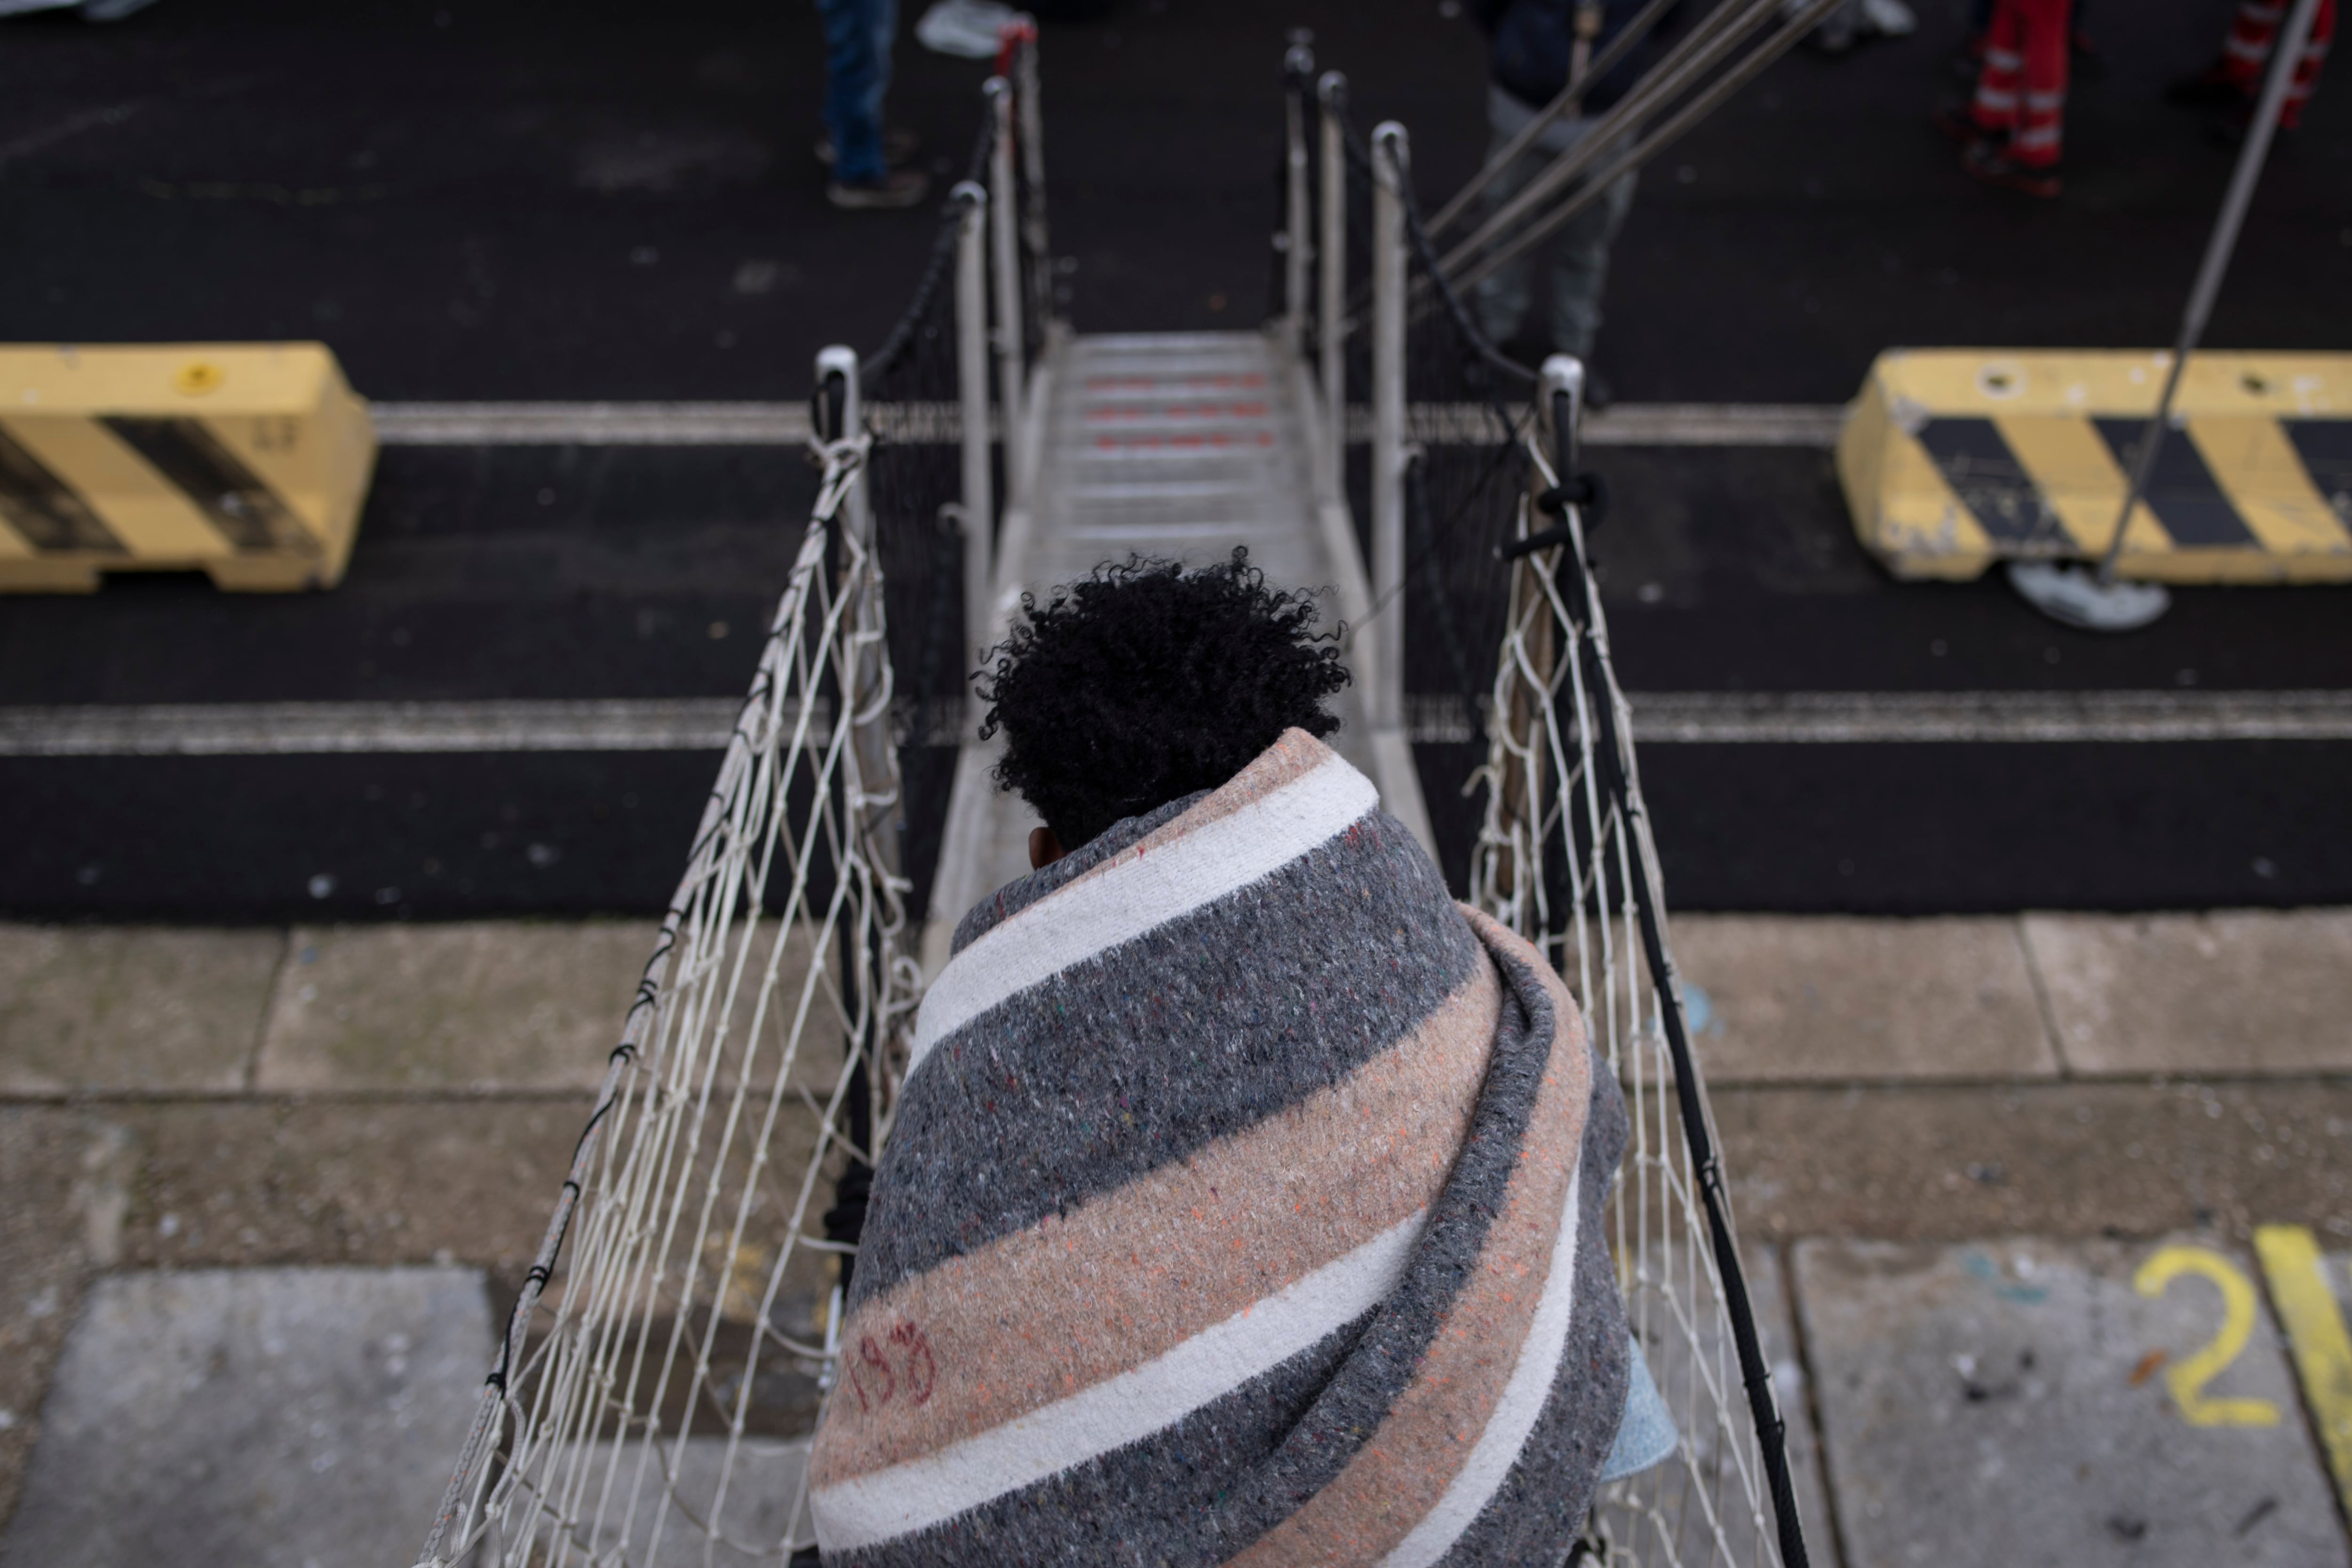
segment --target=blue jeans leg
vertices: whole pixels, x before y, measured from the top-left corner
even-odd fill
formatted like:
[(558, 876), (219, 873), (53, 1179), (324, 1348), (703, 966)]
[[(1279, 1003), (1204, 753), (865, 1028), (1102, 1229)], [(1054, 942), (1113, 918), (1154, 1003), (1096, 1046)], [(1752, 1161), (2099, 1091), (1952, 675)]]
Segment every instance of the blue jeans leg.
[(825, 33), (827, 74), (824, 121), (835, 152), (835, 178), (841, 183), (865, 184), (879, 182), (887, 172), (881, 142), (882, 103), (888, 84), (897, 16), (896, 0), (816, 0)]

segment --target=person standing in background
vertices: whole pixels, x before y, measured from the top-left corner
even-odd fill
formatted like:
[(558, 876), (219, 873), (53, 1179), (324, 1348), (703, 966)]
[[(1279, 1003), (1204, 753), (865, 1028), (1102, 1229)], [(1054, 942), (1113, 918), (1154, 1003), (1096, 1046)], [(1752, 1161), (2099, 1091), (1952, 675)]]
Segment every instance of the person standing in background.
[[(1496, 270), (1476, 287), (1476, 306), (1482, 328), (1492, 340), (1530, 362), (1554, 351), (1587, 361), (1587, 398), (1594, 407), (1608, 402), (1608, 386), (1591, 368), (1611, 249), (1635, 195), (1636, 175), (1630, 171), (1611, 183), (1605, 193), (1537, 248)], [(1571, 69), (1600, 55), (1641, 8), (1641, 0), (1475, 0), (1475, 16), (1489, 38), (1489, 162), (1568, 86)], [(1588, 85), (1574, 110), (1555, 120), (1486, 188), (1483, 199), (1488, 215), (1502, 207), (1553, 161), (1585, 140), (1601, 114), (1620, 100), (1648, 68), (1658, 51), (1646, 38), (1612, 68)], [(1527, 332), (1535, 261), (1544, 260), (1550, 297), (1548, 329)]]
[(825, 33), (827, 88), (824, 113), (834, 173), (826, 195), (834, 206), (850, 210), (908, 208), (928, 195), (929, 181), (920, 172), (887, 168), (881, 110), (888, 84), (897, 22), (897, 0), (816, 0)]
[[(2251, 120), (2280, 28), (2289, 9), (2289, 0), (2238, 0), (2221, 56), (2205, 70), (2171, 85), (2166, 95), (2168, 100), (2187, 108), (2224, 110), (2241, 129)], [(2336, 0), (2322, 0), (2289, 84), (2277, 123), (2282, 130), (2294, 130), (2313, 93), (2335, 29)]]
[(2042, 197), (2055, 197), (2062, 190), (2063, 132), (2072, 40), (2072, 0), (1997, 0), (1984, 38), (1982, 62), (1974, 96), (1965, 110), (1948, 109), (1937, 114), (1938, 125), (1963, 142), (1963, 166), (1979, 179)]

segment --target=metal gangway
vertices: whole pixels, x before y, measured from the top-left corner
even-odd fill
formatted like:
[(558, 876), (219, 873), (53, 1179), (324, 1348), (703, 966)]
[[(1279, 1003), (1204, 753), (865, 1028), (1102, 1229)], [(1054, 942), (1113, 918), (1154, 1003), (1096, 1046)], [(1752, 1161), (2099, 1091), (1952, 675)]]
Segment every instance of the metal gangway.
[[(989, 607), (983, 643), (1001, 637), (1023, 594), (1041, 595), (1130, 553), (1197, 565), (1245, 547), (1254, 564), (1280, 584), (1330, 587), (1341, 620), (1363, 625), (1373, 603), (1369, 577), (1346, 507), (1318, 456), (1328, 439), (1313, 389), (1277, 336), (1258, 332), (1057, 335), (1034, 375), (1023, 431), (1034, 448), (980, 601)], [(942, 962), (954, 921), (984, 895), (1028, 871), (1024, 807), (989, 780), (995, 748), (974, 741), (961, 749), (925, 934), (926, 970)], [(1379, 787), (1385, 807), (1435, 849), (1396, 702), (1385, 702), (1378, 643), (1360, 643), (1351, 651), (1357, 681), (1336, 700), (1342, 726), (1333, 744)]]
[[(1281, 584), (1328, 588), (1353, 673), (1336, 743), (1479, 905), (1539, 944), (1574, 990), (1627, 1096), (1634, 1127), (1610, 1216), (1627, 1312), (1679, 1429), (1668, 1461), (1604, 1490), (1564, 1562), (1784, 1564), (1807, 1561), (1775, 1393), (1748, 1301), (1713, 1127), (1669, 956), (1662, 881), (1584, 535), (1593, 491), (1576, 468), (1582, 371), (1570, 359), (1516, 367), (1479, 335), (1454, 281), (1551, 219), (1538, 207), (1441, 257), (1433, 235), (1467, 205), (1422, 219), (1403, 126), (1352, 127), (1343, 81), (1295, 46), (1285, 63), (1286, 135), (1274, 316), (1262, 332), (1076, 335), (1061, 319), (1045, 209), (1044, 121), (1035, 29), (1015, 26), (914, 301), (879, 351), (820, 354), (814, 411), (821, 490), (672, 903), (418, 1563), (540, 1568), (814, 1563), (805, 1475), (808, 1434), (845, 1357), (878, 1353), (840, 1343), (842, 1261), (854, 1252), (922, 989), (963, 910), (1026, 870), (1024, 809), (993, 787), (969, 674), (1032, 595), (1131, 553), (1202, 563), (1242, 547)], [(1835, 1), (1727, 0), (1666, 56), (1646, 108), (1666, 130), (1596, 145), (1549, 189), (1568, 204), (1596, 197), (1619, 150), (1671, 142), (1683, 103), (1748, 79)], [(1467, 737), (1442, 756), (1475, 758), (1431, 795), (1409, 736), (1433, 713)]]

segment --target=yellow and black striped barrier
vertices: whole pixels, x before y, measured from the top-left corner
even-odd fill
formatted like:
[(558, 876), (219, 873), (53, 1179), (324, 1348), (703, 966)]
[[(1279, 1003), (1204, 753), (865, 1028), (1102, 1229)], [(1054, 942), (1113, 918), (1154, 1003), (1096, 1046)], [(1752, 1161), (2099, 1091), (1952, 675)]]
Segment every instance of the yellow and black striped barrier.
[[(1899, 578), (1970, 579), (2002, 559), (2098, 558), (2105, 553), (2127, 489), (2133, 455), (2168, 374), (2169, 353), (2136, 351), (2028, 352), (1937, 350), (1882, 353), (1846, 419), (1838, 448), (1839, 475), (1860, 540)], [(2209, 352), (2192, 357), (2146, 494), (2131, 517), (2117, 570), (2126, 577), (2180, 583), (2352, 581), (2352, 355)]]
[(105, 572), (130, 570), (203, 570), (224, 591), (281, 591), (333, 586), (347, 567), (377, 447), (365, 401), (352, 392), (331, 351), (317, 343), (117, 347), (0, 346), (0, 591), (92, 591)]

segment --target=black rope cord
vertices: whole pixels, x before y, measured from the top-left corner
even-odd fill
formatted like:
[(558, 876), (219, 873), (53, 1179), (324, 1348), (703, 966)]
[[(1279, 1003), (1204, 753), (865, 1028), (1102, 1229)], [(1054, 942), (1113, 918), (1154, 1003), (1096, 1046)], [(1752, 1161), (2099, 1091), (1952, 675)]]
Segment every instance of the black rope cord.
[[(861, 360), (860, 376), (866, 383), (874, 382), (892, 370), (912, 344), (925, 317), (953, 266), (958, 235), (971, 200), (952, 191), (943, 205), (940, 223), (935, 234), (926, 268), (909, 304), (878, 350)], [(993, 145), (994, 119), (992, 111), (982, 114), (980, 131), (968, 162), (966, 179), (971, 183), (983, 184)]]

